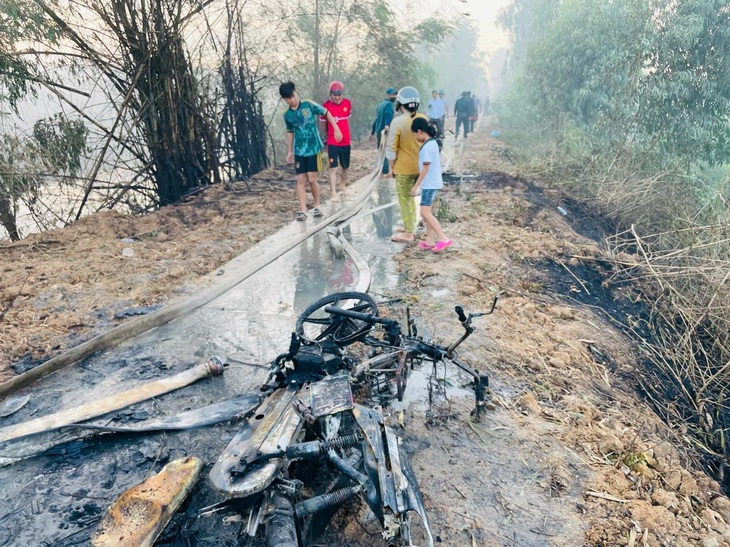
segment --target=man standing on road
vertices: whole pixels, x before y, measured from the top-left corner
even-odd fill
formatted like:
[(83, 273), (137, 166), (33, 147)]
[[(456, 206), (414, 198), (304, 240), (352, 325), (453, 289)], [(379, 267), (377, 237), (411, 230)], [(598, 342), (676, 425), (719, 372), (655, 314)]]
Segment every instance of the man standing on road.
[(429, 100), (428, 109), (429, 122), (435, 125), (437, 130), (437, 138), (443, 138), (438, 135), (443, 135), (444, 128), (445, 106), (445, 101), (439, 97), (437, 90), (432, 90), (432, 98)]
[[(386, 91), (386, 97), (378, 106), (376, 110), (376, 117), (371, 129), (371, 137), (376, 134), (378, 149), (380, 148), (383, 131), (387, 133), (389, 129), (394, 116), (394, 104), (397, 92), (395, 88), (390, 87)], [(385, 175), (389, 173), (389, 167), (387, 159), (384, 159), (384, 163), (382, 169), (382, 174)]]
[(471, 98), (473, 102), (473, 107), (474, 111), (472, 117), (471, 116), (470, 131), (472, 134), (475, 130), (476, 124), (478, 120), (482, 110), (481, 106), (481, 102), (477, 95), (472, 95)]
[[(351, 146), (349, 120), (351, 115), (351, 101), (343, 96), (344, 88), (343, 82), (335, 81), (330, 84), (330, 97), (322, 106), (331, 114), (336, 124), (329, 124), (326, 115), (320, 118), (327, 128), (327, 149), (329, 161), (329, 173), (331, 189), (331, 199), (334, 203), (339, 201), (337, 190), (337, 177), (338, 165), (340, 168), (341, 190), (344, 198), (346, 190), (347, 176), (350, 163)], [(339, 127), (342, 137), (338, 143), (335, 138), (335, 127)]]
[(312, 101), (301, 99), (295, 89), (295, 84), (290, 81), (281, 84), (279, 90), (282, 100), (289, 106), (284, 115), (288, 146), (287, 163), (295, 162), (296, 182), (296, 192), (299, 204), (299, 209), (296, 213), (296, 220), (303, 221), (307, 219), (306, 208), (306, 184), (309, 183), (313, 198), (313, 216), (321, 218), (319, 187), (317, 176), (320, 169), (320, 152), (323, 147), (318, 128), (318, 117), (324, 115), (330, 123), (334, 125), (334, 137), (336, 142), (340, 142), (342, 138), (342, 133), (330, 113), (320, 105)]
[(445, 97), (445, 92), (442, 88), (438, 92), (439, 98), (443, 100), (444, 106), (444, 111), (443, 126), (445, 129), (445, 122), (449, 117), (449, 107), (447, 99)]
[(467, 91), (463, 91), (461, 97), (456, 102), (454, 108), (454, 115), (456, 119), (455, 132), (455, 140), (458, 140), (458, 135), (460, 127), (463, 125), (463, 137), (466, 138), (469, 130), (470, 118), (473, 112), (474, 106), (473, 102), (469, 96)]

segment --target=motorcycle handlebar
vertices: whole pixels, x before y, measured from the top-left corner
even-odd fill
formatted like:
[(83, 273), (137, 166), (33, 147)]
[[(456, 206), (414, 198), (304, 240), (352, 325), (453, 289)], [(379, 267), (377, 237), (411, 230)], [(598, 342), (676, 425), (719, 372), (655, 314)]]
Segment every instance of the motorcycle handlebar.
[(463, 323), (467, 320), (467, 318), (462, 307), (461, 306), (457, 306), (456, 305), (455, 310), (460, 322)]

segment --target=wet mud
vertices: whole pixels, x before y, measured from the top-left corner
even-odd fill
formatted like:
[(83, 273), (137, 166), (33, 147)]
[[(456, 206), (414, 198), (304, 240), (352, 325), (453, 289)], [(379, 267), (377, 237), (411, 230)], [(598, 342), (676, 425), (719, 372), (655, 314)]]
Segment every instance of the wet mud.
[[(436, 405), (430, 404), (427, 382), (411, 381), (408, 404), (393, 409), (392, 417), (419, 481), (437, 545), (485, 547), (607, 545), (626, 544), (628, 520), (640, 522), (660, 538), (682, 535), (687, 544), (699, 544), (696, 522), (676, 508), (672, 522), (639, 514), (639, 503), (664, 484), (606, 464), (595, 437), (616, 422), (615, 437), (639, 420), (628, 412), (627, 392), (637, 389), (636, 374), (627, 373), (627, 338), (618, 336), (628, 316), (643, 319), (646, 313), (605, 262), (597, 260), (571, 263), (567, 253), (539, 235), (560, 233), (562, 221), (597, 245), (608, 228), (574, 205), (523, 180), (498, 171), (473, 169), (448, 178), (444, 196), (450, 202), (456, 245), (441, 257), (432, 257), (388, 243), (397, 213), (383, 209), (372, 228), (354, 222), (348, 237), (373, 268), (373, 291), (379, 301), (401, 298), (415, 303), (430, 333), (450, 340), (454, 332), (453, 304), (467, 305), (470, 311), (485, 311), (491, 291), (507, 288), (494, 316), (479, 319), (477, 333), (464, 344), (463, 357), (489, 374), (494, 404), (482, 423), (470, 420), (473, 398), (463, 378), (441, 379), (447, 396)], [(343, 264), (337, 272), (321, 266), (331, 258), (324, 240), (297, 248), (287, 260), (302, 267), (296, 272), (274, 271), (184, 322), (178, 320), (109, 353), (97, 355), (45, 382), (25, 408), (1, 421), (5, 426), (78, 404), (128, 386), (179, 372), (218, 351), (231, 363), (226, 373), (104, 417), (121, 425), (175, 413), (255, 391), (265, 376), (264, 364), (285, 348), (297, 313), (319, 296), (312, 292), (343, 290), (358, 274)], [(199, 456), (207, 465), (191, 494), (155, 544), (177, 546), (261, 546), (262, 539), (245, 536), (245, 518), (198, 517), (202, 509), (223, 500), (207, 481), (208, 471), (240, 426), (235, 422), (195, 430), (148, 434), (104, 434), (55, 446), (45, 453), (0, 470), (6, 500), (0, 506), (0, 545), (87, 545), (104, 511), (121, 493), (159, 471), (167, 462), (186, 456)], [(372, 546), (382, 544), (378, 529), (362, 502), (341, 508), (318, 542), (324, 545)], [(617, 497), (630, 496), (635, 505), (586, 498), (588, 488), (603, 488)], [(501, 235), (523, 229), (531, 239), (528, 245), (516, 239), (503, 244)], [(371, 206), (381, 206), (392, 200), (392, 194), (377, 187)], [(580, 356), (562, 341), (592, 339)], [(611, 373), (610, 381), (591, 376), (595, 364)], [(705, 503), (706, 487), (685, 490)], [(484, 251), (484, 234), (494, 230), (493, 246)], [(484, 194), (496, 199), (482, 203), (478, 197)], [(486, 218), (491, 224), (484, 228), (477, 220)], [(628, 413), (617, 418), (617, 407)], [(644, 328), (642, 319), (632, 328)]]

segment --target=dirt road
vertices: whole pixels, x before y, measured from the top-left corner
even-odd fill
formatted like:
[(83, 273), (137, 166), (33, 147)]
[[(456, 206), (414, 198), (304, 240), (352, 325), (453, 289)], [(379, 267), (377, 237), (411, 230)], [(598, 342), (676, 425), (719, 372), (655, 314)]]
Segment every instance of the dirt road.
[[(467, 142), (451, 168), (466, 176), (451, 176), (435, 208), (455, 246), (438, 255), (409, 246), (396, 258), (414, 309), (438, 340), (454, 339), (453, 305), (460, 304), (472, 311), (485, 310), (495, 293), (501, 296), (496, 312), (478, 324), (479, 331), (464, 344), (461, 355), (491, 375), (493, 409), (481, 424), (469, 421), (470, 399), (455, 396), (427, 423), (427, 405), (420, 399), (405, 409), (402, 434), (424, 494), (433, 531), (439, 545), (460, 546), (700, 545), (705, 547), (730, 546), (730, 504), (717, 483), (694, 467), (679, 443), (682, 431), (671, 430), (654, 416), (635, 388), (642, 368), (620, 326), (638, 313), (630, 283), (611, 284), (601, 245), (599, 223), (566, 205), (557, 193), (516, 176), (503, 160), (505, 147), (483, 128)], [(2, 242), (0, 277), (0, 374), (4, 379), (124, 320), (124, 310), (156, 305), (193, 291), (202, 276), (291, 220), (295, 204), (291, 174), (276, 170), (258, 175), (248, 191), (243, 187), (210, 189), (178, 207), (169, 207), (145, 217), (128, 217), (112, 212), (91, 216), (67, 228), (33, 236), (17, 243)], [(358, 519), (336, 518), (330, 544), (379, 545), (364, 513)], [(89, 493), (77, 488), (72, 494), (79, 508), (92, 507), (87, 516), (65, 523), (67, 531), (90, 527), (106, 503), (83, 498)], [(190, 519), (178, 514), (163, 535), (163, 544), (174, 544), (191, 531)], [(193, 545), (227, 545), (227, 538), (197, 533)], [(367, 172), (374, 150), (358, 151), (359, 174)], [(0, 507), (0, 531), (5, 514), (18, 509), (6, 500)], [(125, 238), (134, 239), (134, 258), (124, 256)], [(148, 463), (153, 467), (166, 463), (158, 458)], [(14, 535), (0, 536), (11, 546)]]

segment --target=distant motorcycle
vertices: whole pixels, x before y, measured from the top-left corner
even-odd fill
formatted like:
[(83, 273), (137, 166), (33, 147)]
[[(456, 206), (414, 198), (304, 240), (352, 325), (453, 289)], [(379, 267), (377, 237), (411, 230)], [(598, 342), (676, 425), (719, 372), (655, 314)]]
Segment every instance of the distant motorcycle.
[(366, 293), (344, 292), (324, 297), (306, 309), (297, 322), (288, 351), (273, 360), (266, 382), (260, 387), (264, 399), (217, 460), (209, 475), (211, 485), (228, 499), (200, 512), (205, 515), (234, 512), (248, 516), (246, 532), (254, 537), (264, 525), (267, 547), (306, 547), (312, 543), (339, 506), (357, 496), (362, 497), (380, 523), (385, 545), (395, 547), (412, 546), (410, 513), (418, 514), (428, 546), (434, 544), (421, 494), (412, 467), (382, 408), (392, 399), (402, 400), (410, 371), (424, 362), (451, 363), (472, 377), (476, 402), (472, 415), (478, 420), (484, 412), (488, 377), (458, 360), (454, 351), (474, 330), (471, 319), (492, 313), (497, 302), (496, 296), (488, 312), (467, 315), (458, 305), (455, 312), (465, 332), (449, 346), (436, 345), (418, 336), (414, 321), (406, 314), (406, 334), (398, 321), (380, 317), (376, 303)]

